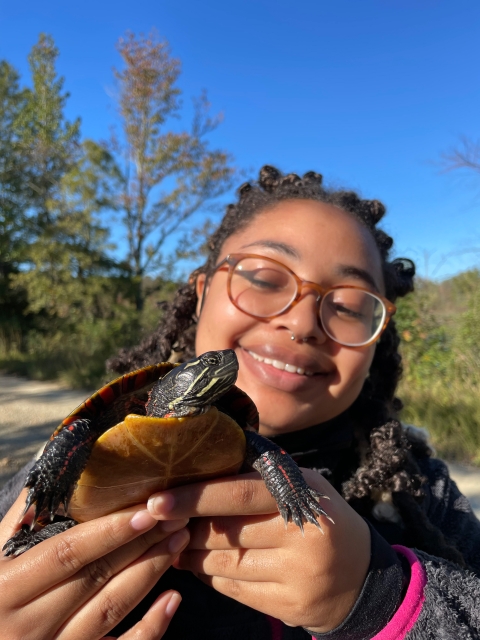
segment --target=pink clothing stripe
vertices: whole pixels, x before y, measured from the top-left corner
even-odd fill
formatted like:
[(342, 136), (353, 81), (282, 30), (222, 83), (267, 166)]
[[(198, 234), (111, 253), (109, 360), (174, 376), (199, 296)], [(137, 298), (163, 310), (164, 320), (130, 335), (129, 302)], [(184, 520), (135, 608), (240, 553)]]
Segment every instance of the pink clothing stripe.
[(400, 545), (393, 545), (392, 548), (407, 559), (411, 568), (411, 578), (404, 599), (396, 613), (384, 629), (376, 635), (372, 640), (403, 640), (408, 632), (412, 629), (420, 614), (425, 599), (424, 592), (424, 588), (427, 583), (427, 579), (425, 571), (415, 554), (409, 549)]
[(282, 640), (282, 634), (283, 636), (282, 627), (282, 622), (275, 618), (267, 615), (266, 617), (270, 625), (272, 635), (271, 636), (271, 640)]

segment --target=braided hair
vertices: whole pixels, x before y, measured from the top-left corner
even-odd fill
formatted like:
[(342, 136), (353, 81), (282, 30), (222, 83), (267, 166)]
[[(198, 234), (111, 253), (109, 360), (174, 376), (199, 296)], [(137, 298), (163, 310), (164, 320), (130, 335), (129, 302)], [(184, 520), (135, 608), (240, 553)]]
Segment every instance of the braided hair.
[[(335, 472), (334, 484), (340, 488), (343, 496), (360, 515), (381, 514), (381, 505), (390, 507), (390, 517), (404, 523), (406, 543), (463, 565), (463, 558), (457, 549), (447, 541), (440, 530), (430, 522), (421, 505), (424, 495), (424, 480), (416, 459), (430, 455), (428, 445), (418, 438), (412, 440), (395, 416), (403, 404), (394, 394), (402, 372), (401, 357), (398, 351), (399, 339), (394, 320), (391, 320), (377, 344), (369, 375), (358, 398), (348, 411), (355, 425), (356, 451), (344, 459)], [(204, 273), (208, 279), (213, 274), (223, 245), (226, 239), (248, 226), (254, 217), (284, 201), (297, 199), (311, 200), (333, 205), (349, 213), (371, 232), (380, 255), (387, 298), (392, 302), (413, 290), (414, 264), (408, 259), (389, 260), (393, 239), (377, 226), (387, 210), (379, 200), (364, 200), (352, 191), (326, 189), (322, 183), (322, 175), (310, 171), (301, 177), (293, 173), (284, 175), (274, 167), (267, 165), (260, 170), (258, 183), (245, 183), (238, 189), (238, 202), (227, 206), (226, 215), (208, 242), (209, 254), (207, 261), (192, 274), (188, 283), (178, 289), (157, 329), (134, 348), (121, 351), (106, 363), (109, 368), (121, 374), (157, 362), (169, 360), (187, 360), (195, 356), (196, 314), (197, 299), (195, 286), (197, 276)]]

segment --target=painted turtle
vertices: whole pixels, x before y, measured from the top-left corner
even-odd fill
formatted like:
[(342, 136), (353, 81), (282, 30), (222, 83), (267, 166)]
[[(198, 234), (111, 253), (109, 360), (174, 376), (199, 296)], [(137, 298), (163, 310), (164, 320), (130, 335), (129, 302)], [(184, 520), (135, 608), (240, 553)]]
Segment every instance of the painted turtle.
[(35, 504), (35, 515), (31, 526), (25, 525), (2, 547), (6, 555), (19, 555), (39, 542), (74, 525), (147, 500), (152, 493), (171, 487), (238, 472), (244, 463), (258, 470), (273, 496), (286, 523), (291, 519), (303, 530), (303, 522), (308, 521), (321, 528), (316, 516), (328, 516), (318, 502), (324, 496), (307, 485), (297, 465), (285, 451), (258, 433), (258, 412), (252, 400), (234, 385), (238, 372), (238, 362), (234, 350), (208, 352), (183, 364), (161, 363), (132, 372), (114, 380), (95, 393), (63, 420), (52, 436), (26, 479), (25, 486), (29, 488), (25, 511)]

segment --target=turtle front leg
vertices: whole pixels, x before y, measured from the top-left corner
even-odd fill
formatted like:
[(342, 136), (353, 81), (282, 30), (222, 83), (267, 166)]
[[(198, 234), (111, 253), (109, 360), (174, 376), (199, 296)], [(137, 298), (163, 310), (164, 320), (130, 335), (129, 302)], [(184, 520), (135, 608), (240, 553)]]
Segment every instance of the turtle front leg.
[(326, 512), (319, 504), (320, 497), (328, 499), (328, 496), (318, 492), (307, 484), (299, 468), (289, 454), (268, 439), (254, 432), (246, 431), (245, 434), (247, 443), (246, 456), (246, 462), (260, 473), (268, 489), (276, 501), (280, 513), (287, 524), (290, 519), (303, 531), (303, 523), (307, 520), (322, 530), (317, 518), (322, 515), (333, 522)]
[(52, 521), (59, 507), (63, 502), (65, 514), (68, 509), (68, 504), (76, 484), (85, 467), (93, 445), (100, 434), (90, 419), (79, 419), (66, 426), (51, 440), (47, 444), (41, 456), (28, 474), (25, 485), (29, 490), (26, 502), (25, 513), (31, 505), (35, 504), (35, 513), (31, 528), (32, 530), (43, 511), (47, 511)]

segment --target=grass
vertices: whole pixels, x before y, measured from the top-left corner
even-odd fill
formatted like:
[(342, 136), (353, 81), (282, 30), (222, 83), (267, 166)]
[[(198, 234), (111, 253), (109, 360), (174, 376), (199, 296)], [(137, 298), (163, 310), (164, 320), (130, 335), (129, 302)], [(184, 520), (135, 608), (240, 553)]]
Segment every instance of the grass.
[(0, 371), (9, 374), (15, 374), (38, 380), (59, 380), (71, 388), (79, 388), (84, 389), (97, 388), (112, 378), (112, 374), (107, 374), (105, 367), (105, 360), (122, 345), (122, 326), (116, 327), (103, 322), (99, 322), (89, 325), (83, 324), (80, 331), (68, 333), (58, 333), (46, 336), (38, 332), (29, 332), (27, 347), (21, 350), (11, 343), (7, 346), (0, 338)]
[(401, 415), (402, 421), (426, 428), (429, 434), (437, 455), (448, 460), (480, 465), (480, 388), (476, 386), (454, 382), (450, 384), (440, 383), (432, 384), (430, 388), (416, 389), (403, 382), (398, 392), (405, 405)]

